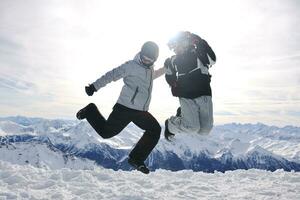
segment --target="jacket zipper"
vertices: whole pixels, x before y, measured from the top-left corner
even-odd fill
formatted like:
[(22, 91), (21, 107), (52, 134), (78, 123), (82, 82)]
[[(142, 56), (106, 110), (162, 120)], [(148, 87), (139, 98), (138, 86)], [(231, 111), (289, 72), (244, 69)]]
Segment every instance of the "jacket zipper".
[[(152, 85), (152, 72), (150, 69), (150, 82), (148, 90), (148, 96), (143, 108), (144, 111), (146, 106), (146, 105), (150, 97), (150, 89)], [(148, 73), (146, 70), (146, 78)]]
[(139, 87), (136, 87), (135, 93), (134, 94), (132, 98), (131, 99), (131, 103), (134, 104), (134, 101), (136, 96), (138, 92)]

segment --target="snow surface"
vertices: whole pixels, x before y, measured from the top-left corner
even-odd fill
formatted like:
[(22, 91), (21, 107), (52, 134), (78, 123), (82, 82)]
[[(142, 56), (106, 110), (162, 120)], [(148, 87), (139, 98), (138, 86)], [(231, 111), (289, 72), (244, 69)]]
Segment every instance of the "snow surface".
[(65, 168), (57, 170), (53, 170), (42, 168), (36, 168), (29, 165), (25, 166), (15, 165), (0, 160), (0, 199), (69, 199), (71, 200), (84, 199), (137, 200), (156, 200), (209, 199), (209, 200), (216, 199), (253, 199), (257, 200), (264, 199), (270, 199), (295, 200), (300, 199), (300, 173), (290, 172), (285, 172), (281, 170), (271, 172), (260, 170), (237, 170), (224, 173), (217, 172), (213, 173), (194, 172), (185, 170), (177, 172), (173, 172), (164, 170), (158, 170), (147, 175), (141, 173), (136, 171), (131, 172), (123, 171), (115, 171), (107, 169), (97, 168), (90, 170), (73, 170)]

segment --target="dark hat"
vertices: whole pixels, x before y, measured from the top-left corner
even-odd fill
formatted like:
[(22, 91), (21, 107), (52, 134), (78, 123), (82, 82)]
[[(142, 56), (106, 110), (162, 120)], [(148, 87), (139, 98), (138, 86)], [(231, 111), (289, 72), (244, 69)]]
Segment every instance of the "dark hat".
[(152, 59), (156, 61), (158, 57), (159, 53), (159, 49), (158, 45), (155, 42), (149, 41), (145, 43), (144, 43), (141, 49), (140, 55), (145, 56)]

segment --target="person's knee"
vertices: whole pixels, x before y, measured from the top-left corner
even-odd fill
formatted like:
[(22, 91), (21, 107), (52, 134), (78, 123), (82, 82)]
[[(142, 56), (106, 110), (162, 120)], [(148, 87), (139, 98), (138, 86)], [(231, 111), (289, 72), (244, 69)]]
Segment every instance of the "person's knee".
[(213, 125), (208, 125), (210, 126), (202, 127), (198, 130), (198, 134), (204, 135), (208, 135), (211, 131), (213, 127)]
[(162, 129), (160, 125), (159, 124), (156, 128), (156, 132), (159, 134), (160, 134)]
[(99, 135), (104, 139), (108, 139), (113, 137), (119, 133), (119, 131), (108, 128), (110, 127), (105, 126), (103, 127), (102, 127), (97, 130), (96, 130)]
[(104, 139), (108, 139), (114, 137), (110, 135), (104, 135), (104, 134), (100, 136)]
[(113, 137), (119, 133), (119, 132), (108, 130), (104, 131), (106, 130), (101, 130), (103, 131), (97, 131), (100, 136), (104, 139), (108, 139)]
[(159, 136), (160, 136), (161, 132), (162, 129), (160, 125), (158, 124), (155, 128), (154, 132)]
[(199, 131), (200, 130), (199, 126), (197, 127), (187, 127), (186, 129), (182, 129), (188, 131), (190, 133), (195, 133)]
[(155, 124), (157, 125), (153, 126), (153, 130), (151, 131), (157, 140), (160, 138), (161, 131), (162, 129), (160, 125), (159, 124)]

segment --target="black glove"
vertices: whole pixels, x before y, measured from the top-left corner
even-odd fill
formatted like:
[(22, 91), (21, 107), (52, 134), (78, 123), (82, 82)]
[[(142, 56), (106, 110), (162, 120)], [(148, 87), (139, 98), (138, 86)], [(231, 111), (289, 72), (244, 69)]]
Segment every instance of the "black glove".
[(91, 85), (87, 86), (85, 86), (85, 90), (87, 95), (90, 96), (92, 96), (95, 91), (96, 93), (96, 89), (92, 83)]

